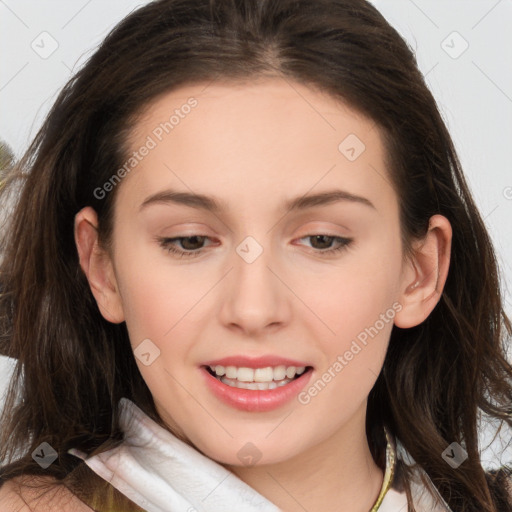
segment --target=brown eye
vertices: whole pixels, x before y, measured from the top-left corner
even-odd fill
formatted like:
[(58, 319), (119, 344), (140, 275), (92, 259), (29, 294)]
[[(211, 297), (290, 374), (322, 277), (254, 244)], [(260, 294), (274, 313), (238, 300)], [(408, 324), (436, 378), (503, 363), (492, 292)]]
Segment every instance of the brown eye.
[[(194, 257), (203, 253), (204, 243), (209, 237), (200, 235), (194, 235), (190, 236), (169, 238), (165, 238), (157, 237), (157, 241), (167, 252), (172, 253), (180, 257)], [(177, 247), (178, 242), (181, 247)]]
[[(309, 235), (301, 238), (301, 240), (307, 239), (311, 239), (311, 247), (316, 250), (317, 253), (322, 254), (331, 254), (342, 250), (348, 247), (352, 243), (353, 239), (323, 234), (317, 234), (313, 235)], [(333, 242), (337, 241), (338, 246), (333, 248), (331, 247)]]
[(197, 250), (201, 248), (204, 241), (207, 237), (194, 235), (189, 237), (181, 237), (177, 240), (181, 240), (180, 245), (186, 250)]
[(317, 249), (325, 249), (329, 248), (335, 238), (336, 237), (325, 235), (316, 235), (309, 237), (312, 241), (312, 246)]

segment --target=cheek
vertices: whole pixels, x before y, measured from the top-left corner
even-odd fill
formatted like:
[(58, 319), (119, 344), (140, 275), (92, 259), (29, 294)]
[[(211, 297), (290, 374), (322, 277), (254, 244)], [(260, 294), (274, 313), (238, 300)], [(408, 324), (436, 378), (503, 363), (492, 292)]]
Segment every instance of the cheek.
[(383, 313), (393, 314), (392, 306), (397, 295), (401, 264), (399, 252), (392, 245), (386, 249), (385, 244), (363, 251), (354, 252), (337, 266), (329, 268), (326, 272), (302, 283), (300, 293), (305, 303), (326, 325), (326, 335), (331, 331), (331, 337), (338, 337), (343, 340), (354, 337), (360, 332), (376, 323)]
[(208, 282), (202, 286), (200, 281), (182, 266), (174, 264), (167, 260), (165, 250), (142, 244), (123, 253), (122, 238), (119, 243), (119, 256), (116, 262), (116, 277), (118, 281), (126, 323), (133, 345), (146, 338), (152, 339), (157, 344), (171, 335), (186, 315), (198, 302), (207, 290)]
[(355, 407), (365, 399), (373, 386), (382, 367), (386, 353), (395, 315), (400, 306), (396, 300), (401, 267), (400, 241), (389, 233), (373, 243), (347, 257), (335, 270), (331, 270), (319, 279), (315, 279), (315, 287), (304, 285), (303, 291), (316, 314), (325, 325), (318, 322), (317, 334), (322, 330), (323, 336), (317, 336), (324, 356), (318, 377), (318, 391), (311, 391), (323, 396), (316, 403), (330, 404), (342, 415), (345, 407)]
[[(325, 410), (329, 411), (327, 422), (334, 428), (342, 418), (348, 419), (363, 404), (374, 385), (383, 365), (396, 311), (393, 306), (392, 281), (384, 270), (374, 265), (372, 276), (365, 272), (348, 272), (329, 282), (323, 293), (318, 293), (317, 298), (318, 315), (329, 327), (328, 331), (321, 323), (316, 330), (319, 349), (323, 356), (321, 367), (318, 368), (316, 377), (300, 398), (302, 404), (310, 404), (309, 411), (316, 410), (318, 415)], [(318, 337), (320, 331), (325, 334)]]

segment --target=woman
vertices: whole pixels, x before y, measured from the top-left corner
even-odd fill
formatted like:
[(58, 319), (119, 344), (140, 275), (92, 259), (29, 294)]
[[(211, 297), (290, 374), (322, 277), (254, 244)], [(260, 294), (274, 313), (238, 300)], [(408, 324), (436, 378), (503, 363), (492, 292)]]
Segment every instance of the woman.
[(359, 0), (283, 1), (159, 0), (138, 9), (120, 23), (60, 94), (42, 129), (3, 191), (5, 196), (21, 178), (24, 185), (6, 237), (1, 303), (2, 351), (19, 361), (3, 416), (1, 509), (54, 510), (284, 510), (405, 510), (499, 511), (511, 509), (510, 468), (486, 474), (479, 461), (477, 422), (481, 411), (511, 426), (512, 370), (504, 352), (512, 328), (502, 308), (496, 259), (489, 236), (467, 188), (451, 139), (407, 45), (371, 4)]

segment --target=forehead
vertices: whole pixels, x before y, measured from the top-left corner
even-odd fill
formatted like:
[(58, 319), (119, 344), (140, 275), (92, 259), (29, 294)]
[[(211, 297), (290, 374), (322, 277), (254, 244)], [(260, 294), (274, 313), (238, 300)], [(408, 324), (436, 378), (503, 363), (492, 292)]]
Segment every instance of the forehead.
[(272, 78), (251, 83), (223, 82), (191, 84), (165, 94), (152, 102), (139, 117), (129, 139), (130, 154), (137, 152), (145, 146), (149, 148), (123, 180), (122, 192), (142, 202), (146, 195), (157, 192), (166, 185), (205, 193), (226, 191), (232, 198), (234, 190), (241, 197), (264, 205), (270, 196), (287, 192), (287, 196), (303, 195), (310, 190), (342, 185), (355, 194), (377, 195), (380, 191), (381, 199), (386, 200), (386, 193), (393, 194), (384, 164), (384, 150), (379, 131), (374, 122), (358, 113), (340, 100), (309, 86), (282, 79)]
[[(130, 142), (134, 142), (151, 132), (159, 140), (166, 135), (173, 134), (168, 143), (177, 142), (180, 135), (190, 135), (183, 126), (193, 125), (198, 144), (217, 137), (239, 134), (237, 138), (230, 140), (233, 144), (242, 142), (240, 136), (249, 133), (258, 137), (253, 140), (254, 144), (272, 141), (276, 144), (283, 144), (295, 136), (298, 143), (306, 135), (313, 143), (320, 138), (332, 139), (335, 143), (346, 131), (357, 130), (362, 138), (375, 128), (375, 123), (362, 115), (342, 101), (315, 87), (280, 78), (260, 79), (253, 82), (241, 82), (229, 81), (186, 85), (165, 94), (152, 101), (143, 111), (131, 134)], [(209, 132), (209, 138), (200, 138), (203, 132)], [(279, 135), (278, 140), (273, 140), (271, 135)]]

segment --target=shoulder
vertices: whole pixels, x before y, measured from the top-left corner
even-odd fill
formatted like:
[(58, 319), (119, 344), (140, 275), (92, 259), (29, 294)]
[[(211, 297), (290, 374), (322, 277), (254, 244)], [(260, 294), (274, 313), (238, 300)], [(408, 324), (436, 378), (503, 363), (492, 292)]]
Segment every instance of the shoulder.
[(90, 508), (81, 501), (63, 485), (52, 478), (31, 476), (26, 476), (22, 477), (17, 477), (9, 480), (0, 486), (0, 511), (5, 512), (94, 512)]

